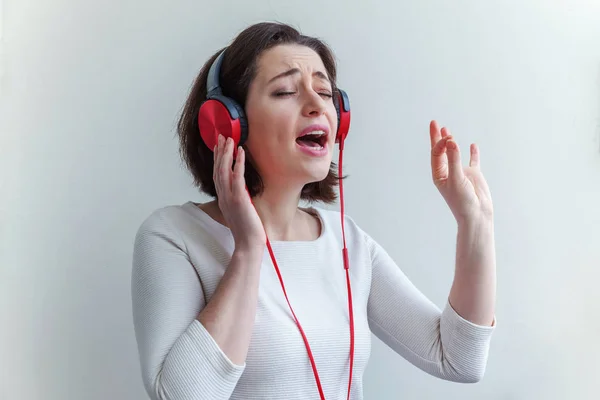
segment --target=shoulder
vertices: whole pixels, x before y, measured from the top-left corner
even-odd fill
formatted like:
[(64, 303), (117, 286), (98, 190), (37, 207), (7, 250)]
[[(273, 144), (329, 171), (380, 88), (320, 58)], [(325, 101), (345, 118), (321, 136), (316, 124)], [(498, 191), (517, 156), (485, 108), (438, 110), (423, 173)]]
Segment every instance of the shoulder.
[(136, 244), (142, 241), (148, 241), (157, 244), (162, 244), (171, 248), (176, 247), (186, 252), (191, 251), (202, 251), (206, 247), (212, 247), (217, 242), (225, 245), (232, 240), (229, 230), (212, 219), (193, 202), (189, 201), (182, 204), (164, 206), (154, 210), (142, 220), (135, 237)]
[(142, 245), (150, 243), (153, 245), (160, 243), (167, 243), (174, 244), (178, 247), (184, 247), (180, 236), (178, 226), (185, 217), (184, 212), (181, 205), (169, 205), (158, 208), (152, 211), (143, 218), (135, 234), (135, 242), (136, 248)]
[(156, 209), (150, 212), (141, 222), (137, 230), (136, 235), (137, 240), (144, 237), (151, 236), (157, 236), (175, 243), (182, 243), (184, 238), (193, 232), (196, 235), (201, 234), (207, 230), (203, 223), (200, 213), (194, 203), (190, 202), (177, 205), (167, 205)]
[(185, 204), (183, 205), (169, 205), (161, 207), (150, 212), (142, 221), (138, 229), (138, 234), (150, 231), (167, 232), (171, 231), (183, 221), (185, 221), (186, 217)]

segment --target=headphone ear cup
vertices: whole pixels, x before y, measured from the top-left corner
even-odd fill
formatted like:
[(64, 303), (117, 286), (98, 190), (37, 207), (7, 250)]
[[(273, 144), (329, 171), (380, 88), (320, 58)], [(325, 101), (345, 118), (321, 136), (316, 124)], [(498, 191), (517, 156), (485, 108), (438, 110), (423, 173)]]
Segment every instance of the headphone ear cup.
[(349, 132), (351, 115), (350, 110), (350, 105), (349, 98), (346, 92), (338, 88), (338, 95), (335, 97), (334, 104), (336, 108), (338, 122), (338, 126), (336, 134), (336, 143), (338, 143), (346, 138)]
[(233, 139), (235, 148), (244, 142), (247, 136), (247, 124), (243, 108), (230, 98), (221, 95), (217, 95), (211, 97), (201, 105), (198, 114), (198, 126), (201, 137), (208, 148), (212, 151), (217, 144), (219, 135)]

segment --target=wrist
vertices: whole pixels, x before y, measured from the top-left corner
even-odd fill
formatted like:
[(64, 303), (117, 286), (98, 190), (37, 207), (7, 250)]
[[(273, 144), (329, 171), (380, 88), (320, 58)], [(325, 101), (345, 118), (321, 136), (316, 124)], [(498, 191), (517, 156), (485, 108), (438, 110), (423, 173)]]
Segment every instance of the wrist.
[(236, 244), (233, 253), (233, 257), (238, 257), (243, 259), (256, 260), (261, 260), (263, 256), (264, 252), (265, 244)]
[(488, 227), (492, 228), (494, 224), (494, 220), (492, 215), (479, 215), (475, 216), (470, 216), (462, 218), (456, 220), (458, 225), (459, 229), (484, 229)]
[(479, 242), (483, 240), (487, 237), (492, 238), (494, 235), (494, 220), (490, 218), (485, 218), (475, 218), (462, 220), (458, 222), (458, 235), (465, 239), (472, 240)]

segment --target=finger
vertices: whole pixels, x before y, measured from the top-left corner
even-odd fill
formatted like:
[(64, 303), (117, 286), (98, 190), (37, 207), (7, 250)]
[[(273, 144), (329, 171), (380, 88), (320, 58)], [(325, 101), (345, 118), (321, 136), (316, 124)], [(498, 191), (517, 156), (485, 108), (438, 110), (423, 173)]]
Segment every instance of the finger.
[(237, 150), (237, 156), (233, 170), (232, 179), (232, 194), (237, 197), (244, 195), (246, 188), (244, 175), (245, 171), (245, 153), (243, 148), (240, 145)]
[(435, 148), (434, 147), (441, 138), (442, 137), (440, 131), (439, 127), (436, 121), (432, 120), (430, 123), (430, 139), (431, 149)]
[(217, 162), (218, 144), (218, 139), (217, 142), (214, 147), (213, 150), (213, 182), (216, 178), (216, 168)]
[(225, 142), (223, 152), (221, 156), (219, 171), (222, 188), (226, 190), (228, 194), (232, 189), (231, 185), (232, 163), (232, 158), (233, 140), (229, 137)]
[(441, 130), (441, 137), (444, 138), (445, 138), (450, 135), (450, 133), (448, 129), (449, 128), (443, 127)]
[(431, 164), (433, 179), (436, 180), (444, 179), (448, 177), (448, 168), (447, 147), (447, 141), (452, 137), (447, 137), (442, 139), (441, 139), (436, 143), (431, 152)]
[(479, 168), (480, 166), (480, 155), (478, 147), (476, 144), (471, 144), (470, 149), (470, 159), (469, 166), (472, 167)]
[(220, 159), (222, 155), (222, 154), (224, 139), (222, 135), (219, 135), (217, 142), (215, 156), (215, 165), (217, 165), (220, 163)]
[(448, 166), (449, 171), (448, 174), (448, 178), (455, 181), (461, 181), (464, 177), (464, 173), (461, 162), (460, 151), (457, 143), (452, 139), (447, 141), (446, 148), (447, 146)]
[(223, 187), (222, 188), (221, 169), (222, 160), (223, 154), (224, 142), (224, 137), (220, 134), (217, 141), (217, 148), (215, 158), (215, 162), (213, 167), (213, 171), (215, 187), (218, 193), (222, 193)]
[(446, 154), (446, 144), (448, 140), (452, 139), (452, 136), (449, 136), (442, 139), (441, 139), (436, 143), (431, 152), (432, 156), (437, 157), (438, 157), (442, 156)]

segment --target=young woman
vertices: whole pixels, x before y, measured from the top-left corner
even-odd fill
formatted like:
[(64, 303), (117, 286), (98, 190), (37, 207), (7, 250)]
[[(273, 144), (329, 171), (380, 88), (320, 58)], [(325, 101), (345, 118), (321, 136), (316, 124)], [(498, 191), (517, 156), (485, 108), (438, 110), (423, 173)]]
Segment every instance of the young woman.
[[(132, 293), (134, 322), (144, 383), (151, 399), (363, 399), (362, 377), (370, 354), (371, 332), (412, 364), (435, 377), (460, 382), (478, 382), (483, 376), (495, 320), (495, 260), (492, 201), (480, 168), (478, 147), (471, 145), (469, 167), (463, 167), (457, 143), (447, 129), (440, 129), (435, 121), (430, 124), (432, 178), (458, 223), (455, 275), (446, 305), (441, 311), (411, 283), (383, 248), (351, 219), (341, 213), (312, 206), (300, 208), (300, 201), (333, 203), (336, 199), (335, 189), (339, 177), (332, 159), (335, 141), (347, 126), (347, 106), (337, 85), (334, 57), (326, 45), (317, 39), (304, 36), (288, 25), (261, 22), (246, 29), (223, 51), (217, 52), (203, 67), (191, 91), (178, 126), (183, 157), (200, 189), (216, 200), (202, 204), (192, 202), (158, 209), (143, 222), (136, 237), (133, 260)], [(230, 111), (207, 99), (209, 91), (228, 105)]]

